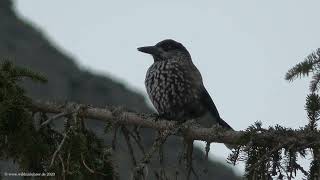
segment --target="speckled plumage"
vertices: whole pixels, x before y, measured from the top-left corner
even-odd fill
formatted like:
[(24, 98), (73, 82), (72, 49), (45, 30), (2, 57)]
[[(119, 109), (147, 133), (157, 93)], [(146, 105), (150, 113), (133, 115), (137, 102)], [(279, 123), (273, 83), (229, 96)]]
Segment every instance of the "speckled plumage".
[(153, 46), (144, 47), (138, 48), (138, 50), (152, 55), (154, 59), (154, 62), (148, 70), (146, 75), (145, 84), (149, 97), (155, 108), (158, 112), (160, 116), (171, 120), (182, 121), (194, 118), (198, 118), (203, 116), (208, 113), (213, 117), (213, 121), (217, 122), (224, 127), (233, 129), (221, 118), (211, 98), (203, 85), (201, 74), (193, 63), (190, 55), (186, 48), (181, 44), (173, 40), (164, 40)]
[[(196, 70), (198, 75), (194, 76), (192, 75), (196, 74), (191, 71), (190, 67), (186, 66), (184, 61), (186, 61), (181, 58), (189, 58), (187, 57), (182, 57), (178, 59), (173, 59), (166, 61), (158, 61), (154, 62), (148, 70), (145, 81), (145, 85), (149, 96), (154, 106), (157, 110), (160, 115), (164, 117), (169, 119), (194, 118), (199, 116), (203, 113), (204, 109), (199, 103), (200, 97), (198, 93), (200, 86), (201, 78), (200, 74), (197, 69), (192, 70)], [(187, 63), (192, 63), (191, 61)], [(196, 88), (194, 87), (199, 86)]]

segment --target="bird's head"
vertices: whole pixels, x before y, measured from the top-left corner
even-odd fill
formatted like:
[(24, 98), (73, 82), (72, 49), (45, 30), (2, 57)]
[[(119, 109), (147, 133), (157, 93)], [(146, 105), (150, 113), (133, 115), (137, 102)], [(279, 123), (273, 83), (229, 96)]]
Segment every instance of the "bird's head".
[(177, 58), (182, 59), (190, 58), (190, 55), (186, 48), (180, 43), (171, 39), (167, 39), (160, 42), (153, 46), (151, 46), (139, 47), (138, 50), (139, 51), (149, 54), (151, 54), (153, 57), (155, 62), (158, 61), (164, 61)]

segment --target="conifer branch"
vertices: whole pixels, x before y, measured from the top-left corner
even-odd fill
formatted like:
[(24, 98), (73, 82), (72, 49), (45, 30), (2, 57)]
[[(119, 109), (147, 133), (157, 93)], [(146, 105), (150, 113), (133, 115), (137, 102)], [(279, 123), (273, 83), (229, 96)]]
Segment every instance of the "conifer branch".
[[(284, 144), (294, 144), (298, 146), (309, 144), (311, 139), (314, 144), (320, 144), (320, 132), (316, 131), (308, 131), (301, 129), (296, 130), (288, 129), (278, 129), (272, 128), (268, 130), (267, 129), (249, 133), (246, 131), (226, 131), (220, 127), (208, 128), (203, 128), (191, 125), (185, 126), (182, 123), (182, 127), (179, 127), (181, 133), (175, 135), (187, 137), (193, 140), (200, 140), (210, 142), (224, 143), (238, 145), (245, 145), (252, 142), (256, 145), (260, 145), (262, 146), (269, 143)], [(175, 126), (175, 122), (162, 119), (155, 121), (153, 115), (142, 114), (123, 110), (114, 114), (111, 109), (103, 108), (88, 107), (81, 115), (88, 119), (94, 119), (103, 121), (114, 124), (138, 126), (145, 128), (150, 128), (161, 131), (168, 130), (172, 130)], [(32, 111), (37, 111), (57, 114), (65, 111), (62, 105), (48, 102), (34, 102), (31, 107)]]
[(312, 77), (312, 79), (310, 83), (310, 87), (309, 88), (311, 92), (314, 92), (318, 90), (319, 88), (320, 76), (320, 72), (315, 73)]
[(286, 80), (291, 81), (299, 77), (306, 76), (308, 76), (310, 72), (312, 72), (316, 70), (319, 70), (320, 62), (320, 48), (315, 52), (314, 52), (307, 56), (307, 57), (304, 61), (299, 63), (292, 68), (286, 73), (285, 78)]

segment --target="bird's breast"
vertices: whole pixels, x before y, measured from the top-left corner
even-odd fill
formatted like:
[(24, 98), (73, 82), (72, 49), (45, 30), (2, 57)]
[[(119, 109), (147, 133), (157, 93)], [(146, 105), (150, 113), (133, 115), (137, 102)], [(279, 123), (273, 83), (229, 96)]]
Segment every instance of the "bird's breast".
[(186, 112), (184, 111), (188, 110), (188, 107), (192, 106), (192, 103), (196, 104), (196, 101), (199, 99), (196, 87), (193, 87), (192, 79), (188, 77), (186, 70), (176, 62), (162, 61), (164, 62), (155, 62), (148, 70), (145, 81), (146, 88), (149, 96), (154, 106), (157, 110), (159, 114), (166, 115), (170, 117), (183, 116)]

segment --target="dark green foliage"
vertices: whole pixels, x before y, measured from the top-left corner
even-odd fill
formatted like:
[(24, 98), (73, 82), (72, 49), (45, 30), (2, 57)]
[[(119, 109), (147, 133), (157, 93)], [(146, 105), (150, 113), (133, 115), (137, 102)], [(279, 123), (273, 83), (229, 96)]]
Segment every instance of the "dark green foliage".
[(17, 85), (17, 81), (27, 77), (36, 80), (43, 82), (46, 80), (43, 77), (26, 69), (14, 67), (9, 61), (2, 61), (0, 68), (0, 131), (1, 141), (0, 139), (1, 155), (2, 158), (11, 158), (18, 163), (22, 169), (26, 169), (34, 171), (42, 171), (43, 169), (39, 163), (41, 159), (48, 156), (48, 151), (49, 145), (41, 135), (35, 131), (31, 114), (27, 108), (30, 104), (31, 100), (24, 95), (24, 90)]
[(312, 77), (312, 81), (311, 79), (310, 85), (309, 87), (311, 92), (314, 92), (318, 90), (319, 88), (320, 77), (320, 73), (319, 72), (315, 73)]
[[(280, 179), (284, 177), (289, 178), (295, 177), (297, 172), (300, 172), (306, 175), (308, 174), (297, 161), (298, 155), (305, 158), (306, 154), (305, 149), (309, 148), (313, 139), (309, 139), (302, 141), (291, 141), (290, 137), (297, 137), (298, 132), (305, 134), (311, 133), (309, 127), (307, 127), (296, 130), (279, 126), (271, 127), (266, 129), (261, 127), (261, 123), (258, 122), (254, 125), (249, 127), (246, 131), (241, 141), (242, 146), (232, 152), (228, 159), (230, 162), (234, 164), (238, 161), (246, 161), (245, 174), (246, 179), (271, 179), (276, 177)], [(276, 137), (286, 137), (287, 141), (279, 142)], [(262, 138), (258, 138), (258, 136), (263, 134), (267, 134), (272, 135)]]
[(320, 98), (318, 94), (312, 93), (308, 95), (306, 99), (306, 106), (305, 106), (310, 123), (309, 122), (309, 127), (314, 130), (316, 129), (316, 123), (319, 119), (320, 111)]
[(47, 82), (47, 80), (44, 76), (39, 73), (34, 72), (28, 69), (14, 66), (10, 61), (6, 60), (3, 61), (1, 65), (1, 77), (11, 82), (11, 83), (15, 83), (17, 81), (22, 79), (23, 78), (29, 78), (34, 81), (38, 81), (43, 83)]
[(318, 69), (319, 67), (319, 61), (320, 61), (319, 57), (320, 53), (320, 49), (319, 49), (315, 52), (314, 52), (307, 56), (307, 57), (304, 61), (299, 63), (288, 71), (286, 74), (285, 79), (291, 81), (295, 79), (296, 78), (304, 76), (308, 76), (310, 72), (314, 72), (313, 71)]
[[(79, 113), (81, 109), (70, 115), (66, 121), (64, 135), (57, 131), (49, 124), (41, 128), (35, 128), (35, 119), (39, 119), (38, 123), (42, 123), (48, 119), (47, 114), (40, 112), (30, 112), (31, 100), (25, 94), (24, 90), (19, 86), (19, 82), (25, 78), (40, 82), (46, 82), (46, 79), (41, 75), (24, 68), (16, 67), (8, 61), (3, 61), (0, 66), (0, 146), (1, 150), (0, 159), (7, 159), (9, 158), (14, 160), (24, 172), (55, 172), (56, 178), (63, 177), (70, 179), (88, 179), (92, 177), (96, 179), (111, 179), (115, 176), (113, 167), (110, 161), (110, 151), (103, 144), (101, 140), (97, 138), (95, 134), (85, 128), (83, 121)], [(62, 141), (66, 135), (64, 143)], [(61, 145), (61, 149), (57, 148)], [(57, 155), (54, 157), (55, 151)]]
[(67, 139), (63, 147), (61, 155), (64, 160), (65, 168), (73, 171), (74, 172), (67, 176), (68, 179), (87, 179), (91, 178), (98, 179), (112, 179), (114, 175), (113, 170), (112, 164), (110, 160), (111, 151), (106, 147), (103, 144), (102, 140), (96, 137), (94, 133), (86, 129), (83, 122), (83, 119), (79, 117), (74, 117), (75, 123), (66, 123), (65, 128), (67, 135)]
[(319, 160), (313, 160), (310, 165), (310, 171), (309, 169), (308, 179), (311, 180), (315, 179), (319, 179), (319, 175), (318, 172), (320, 167), (320, 163)]
[[(315, 52), (311, 53), (304, 61), (298, 64), (287, 72), (285, 79), (291, 81), (296, 77), (307, 76), (309, 75), (309, 71), (313, 73), (312, 79), (309, 87), (311, 92), (306, 98), (306, 104), (305, 106), (307, 113), (309, 121), (308, 125), (305, 127), (310, 131), (307, 133), (319, 132), (317, 125), (317, 121), (319, 120), (320, 112), (320, 96), (315, 92), (319, 90), (320, 74), (320, 48)], [(310, 180), (319, 179), (320, 169), (320, 149), (319, 144), (313, 144), (309, 147), (313, 153), (313, 159), (310, 165), (309, 173), (305, 172), (304, 173), (308, 178)], [(296, 154), (290, 151), (289, 154), (291, 158), (288, 158), (290, 165), (296, 165)], [(305, 155), (302, 152), (301, 155)]]
[(310, 83), (310, 91), (313, 92), (317, 91), (319, 87), (320, 77), (320, 71), (319, 73), (320, 67), (320, 48), (315, 52), (311, 53), (303, 62), (299, 63), (291, 69), (286, 73), (285, 79), (289, 81), (293, 81), (295, 79), (299, 77), (305, 76), (309, 76), (309, 73), (312, 72), (313, 74), (312, 79)]

